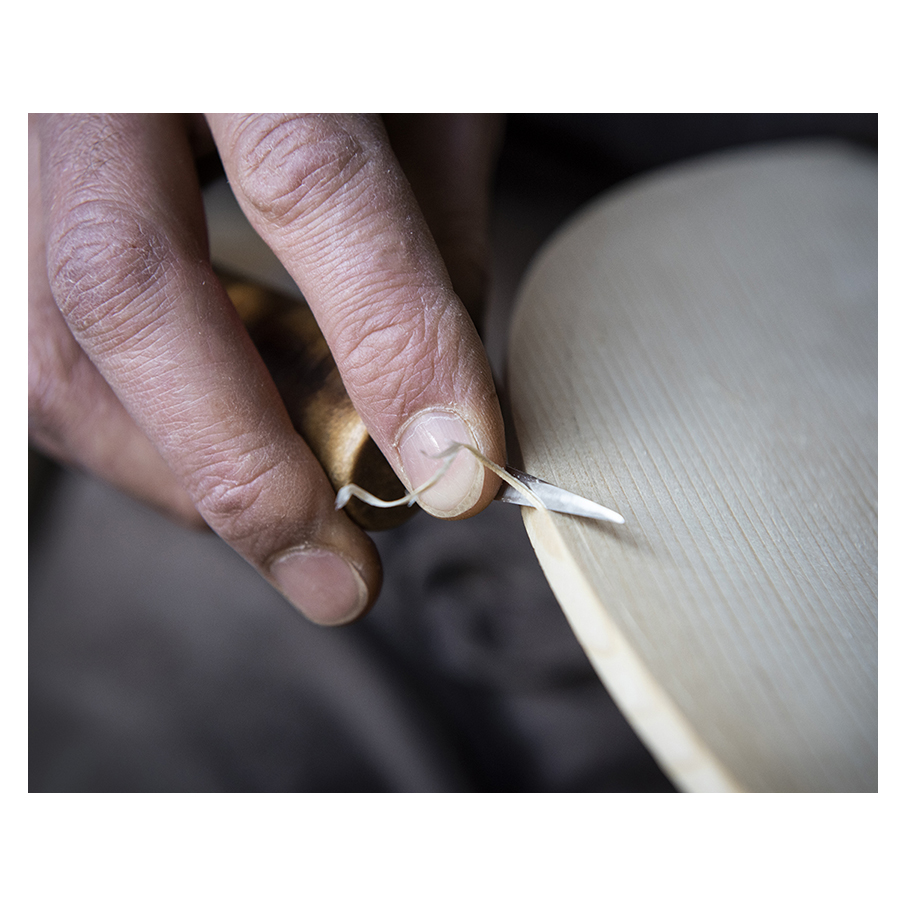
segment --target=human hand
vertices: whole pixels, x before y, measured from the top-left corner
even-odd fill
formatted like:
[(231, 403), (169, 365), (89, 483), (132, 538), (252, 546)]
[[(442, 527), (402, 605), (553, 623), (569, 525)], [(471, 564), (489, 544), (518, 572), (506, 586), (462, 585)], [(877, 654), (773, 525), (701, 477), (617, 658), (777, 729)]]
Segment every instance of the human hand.
[[(389, 118), (386, 126), (373, 116), (208, 115), (206, 120), (178, 115), (48, 115), (29, 118), (29, 418), (32, 443), (185, 520), (207, 523), (309, 617), (318, 623), (339, 624), (357, 618), (375, 601), (380, 585), (380, 564), (373, 543), (333, 504), (334, 494), (321, 468), (293, 427), (265, 367), (211, 268), (194, 156), (213, 140), (243, 211), (303, 291), (330, 346), (347, 390), (375, 441), (408, 487), (419, 485), (438, 469), (432, 455), (461, 440), (503, 463), (504, 443), (500, 411), (484, 350), (455, 286), (474, 314), (481, 300), (486, 191), (497, 125), (483, 118)], [(463, 452), (438, 484), (423, 495), (423, 506), (437, 516), (470, 516), (491, 502), (499, 481)]]

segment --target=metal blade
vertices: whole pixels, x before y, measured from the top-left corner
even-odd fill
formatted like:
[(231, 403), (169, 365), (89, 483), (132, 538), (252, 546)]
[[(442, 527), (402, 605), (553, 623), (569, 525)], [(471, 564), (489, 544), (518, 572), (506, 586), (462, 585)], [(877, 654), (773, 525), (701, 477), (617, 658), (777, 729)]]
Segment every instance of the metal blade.
[[(626, 522), (624, 518), (619, 514), (585, 498), (515, 469), (507, 465), (506, 471), (511, 475), (529, 487), (538, 498), (552, 511), (622, 524)], [(536, 508), (535, 504), (510, 485), (505, 482), (495, 500)]]

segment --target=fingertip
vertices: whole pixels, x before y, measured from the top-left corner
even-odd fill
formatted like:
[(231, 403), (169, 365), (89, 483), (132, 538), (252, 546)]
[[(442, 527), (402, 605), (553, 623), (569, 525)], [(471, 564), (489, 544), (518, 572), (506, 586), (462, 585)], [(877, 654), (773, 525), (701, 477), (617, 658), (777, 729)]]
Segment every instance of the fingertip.
[[(463, 444), (480, 449), (481, 445), (466, 420), (456, 412), (442, 409), (428, 409), (417, 414), (406, 422), (400, 432), (396, 447), (404, 474), (411, 488), (416, 489), (437, 475), (443, 464), (442, 455), (454, 445)], [(465, 449), (459, 449), (436, 482), (419, 495), (419, 503), (429, 514), (448, 519), (457, 519), (472, 515), (481, 509), (480, 503), (490, 501), (489, 482), (483, 465)]]
[(270, 572), (272, 580), (285, 597), (309, 620), (322, 626), (340, 626), (356, 620), (366, 612), (373, 601), (364, 578), (356, 567), (340, 553), (328, 549), (301, 547), (279, 554), (271, 565)]

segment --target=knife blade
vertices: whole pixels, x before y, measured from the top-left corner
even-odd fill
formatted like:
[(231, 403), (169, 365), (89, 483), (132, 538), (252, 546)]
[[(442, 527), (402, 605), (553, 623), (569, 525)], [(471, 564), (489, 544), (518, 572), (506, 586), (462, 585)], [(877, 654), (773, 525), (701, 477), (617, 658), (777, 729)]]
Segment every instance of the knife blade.
[[(505, 471), (524, 484), (540, 499), (547, 509), (561, 513), (620, 524), (624, 524), (625, 520), (620, 514), (586, 498), (507, 465)], [(537, 504), (511, 485), (504, 483), (495, 500), (538, 509)]]

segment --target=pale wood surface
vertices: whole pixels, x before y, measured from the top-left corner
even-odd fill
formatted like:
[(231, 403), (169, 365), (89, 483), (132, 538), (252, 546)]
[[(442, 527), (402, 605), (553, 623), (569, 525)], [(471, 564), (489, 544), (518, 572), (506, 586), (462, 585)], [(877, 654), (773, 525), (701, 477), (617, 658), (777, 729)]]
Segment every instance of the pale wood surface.
[(579, 213), (538, 256), (520, 292), (510, 345), (509, 384), (516, 428), (526, 470), (616, 509), (628, 519), (623, 527), (526, 510), (526, 525), (538, 557), (572, 626), (606, 685), (675, 783), (690, 790), (875, 790), (877, 782), (877, 178), (874, 159), (847, 146), (811, 144), (735, 152), (685, 164), (619, 188)]

